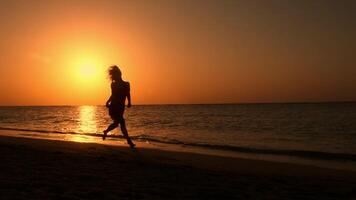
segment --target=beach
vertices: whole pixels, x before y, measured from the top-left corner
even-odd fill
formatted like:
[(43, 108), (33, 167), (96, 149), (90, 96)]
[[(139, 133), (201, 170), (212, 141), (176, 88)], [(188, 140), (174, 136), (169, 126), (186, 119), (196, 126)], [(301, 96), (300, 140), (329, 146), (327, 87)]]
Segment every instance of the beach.
[(195, 153), (167, 151), (151, 148), (139, 147), (135, 151), (125, 146), (115, 146), (92, 143), (84, 143), (33, 138), (28, 138), (1, 136), (0, 141), (1, 162), (0, 169), (0, 199), (159, 199), (352, 199), (356, 198), (356, 172), (344, 170), (329, 169), (317, 167), (266, 161), (199, 154)]

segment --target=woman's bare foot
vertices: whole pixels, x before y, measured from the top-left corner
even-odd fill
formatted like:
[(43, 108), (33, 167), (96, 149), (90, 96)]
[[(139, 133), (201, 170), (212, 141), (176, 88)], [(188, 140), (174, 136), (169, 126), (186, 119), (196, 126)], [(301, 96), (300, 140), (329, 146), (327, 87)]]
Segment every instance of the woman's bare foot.
[(105, 130), (102, 132), (104, 133), (102, 137), (103, 140), (105, 140), (107, 135), (107, 131)]
[(135, 145), (136, 146), (131, 140), (130, 142), (127, 143), (130, 145), (130, 148), (135, 149)]

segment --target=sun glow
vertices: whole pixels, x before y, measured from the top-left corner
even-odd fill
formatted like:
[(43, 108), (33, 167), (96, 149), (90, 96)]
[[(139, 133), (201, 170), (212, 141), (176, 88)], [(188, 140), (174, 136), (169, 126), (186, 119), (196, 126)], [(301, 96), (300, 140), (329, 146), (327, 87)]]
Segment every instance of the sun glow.
[(82, 82), (92, 82), (96, 80), (99, 76), (102, 76), (100, 68), (102, 68), (104, 64), (103, 63), (103, 62), (96, 58), (94, 58), (90, 56), (82, 56), (74, 60), (73, 67), (75, 71), (74, 73), (76, 79)]
[(108, 85), (107, 73), (106, 71), (112, 60), (117, 60), (108, 55), (98, 47), (96, 48), (89, 48), (83, 43), (79, 43), (69, 47), (66, 46), (61, 49), (66, 49), (66, 51), (63, 50), (55, 60), (59, 61), (55, 63), (58, 69), (57, 73), (53, 75), (53, 79), (57, 79), (58, 86), (57, 87), (61, 89), (61, 93), (66, 97), (65, 101), (70, 102), (70, 104), (78, 105), (82, 104), (93, 105), (102, 104), (110, 93), (110, 89)]

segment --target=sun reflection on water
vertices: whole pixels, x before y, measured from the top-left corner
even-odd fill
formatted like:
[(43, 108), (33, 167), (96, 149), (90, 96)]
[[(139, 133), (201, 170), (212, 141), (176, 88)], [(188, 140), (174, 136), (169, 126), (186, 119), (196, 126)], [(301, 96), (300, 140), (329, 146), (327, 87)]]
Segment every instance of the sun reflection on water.
[[(78, 127), (76, 131), (76, 132), (84, 134), (90, 134), (97, 133), (96, 113), (96, 107), (94, 106), (81, 106), (77, 108), (79, 109), (78, 123)], [(87, 136), (76, 134), (72, 134), (74, 135), (68, 135), (67, 139), (72, 141), (79, 142), (91, 142), (95, 140), (95, 139), (89, 136)]]
[(95, 119), (96, 111), (96, 107), (94, 106), (80, 106), (79, 109), (79, 129), (78, 131), (82, 133), (96, 133), (97, 129), (96, 118)]

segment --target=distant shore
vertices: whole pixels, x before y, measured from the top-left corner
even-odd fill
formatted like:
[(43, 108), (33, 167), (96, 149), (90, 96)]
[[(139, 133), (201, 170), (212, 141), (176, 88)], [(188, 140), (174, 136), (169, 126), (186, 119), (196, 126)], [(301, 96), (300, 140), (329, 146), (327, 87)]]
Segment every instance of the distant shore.
[(0, 148), (2, 164), (0, 166), (0, 199), (50, 199), (55, 198), (78, 199), (193, 199), (201, 198), (214, 199), (238, 198), (243, 199), (316, 199), (345, 199), (356, 198), (356, 172), (344, 170), (336, 170), (293, 164), (286, 164), (274, 162), (206, 155), (190, 153), (165, 151), (149, 148), (139, 148), (133, 151), (125, 146), (113, 146), (90, 143), (83, 143), (49, 140), (0, 136)]

